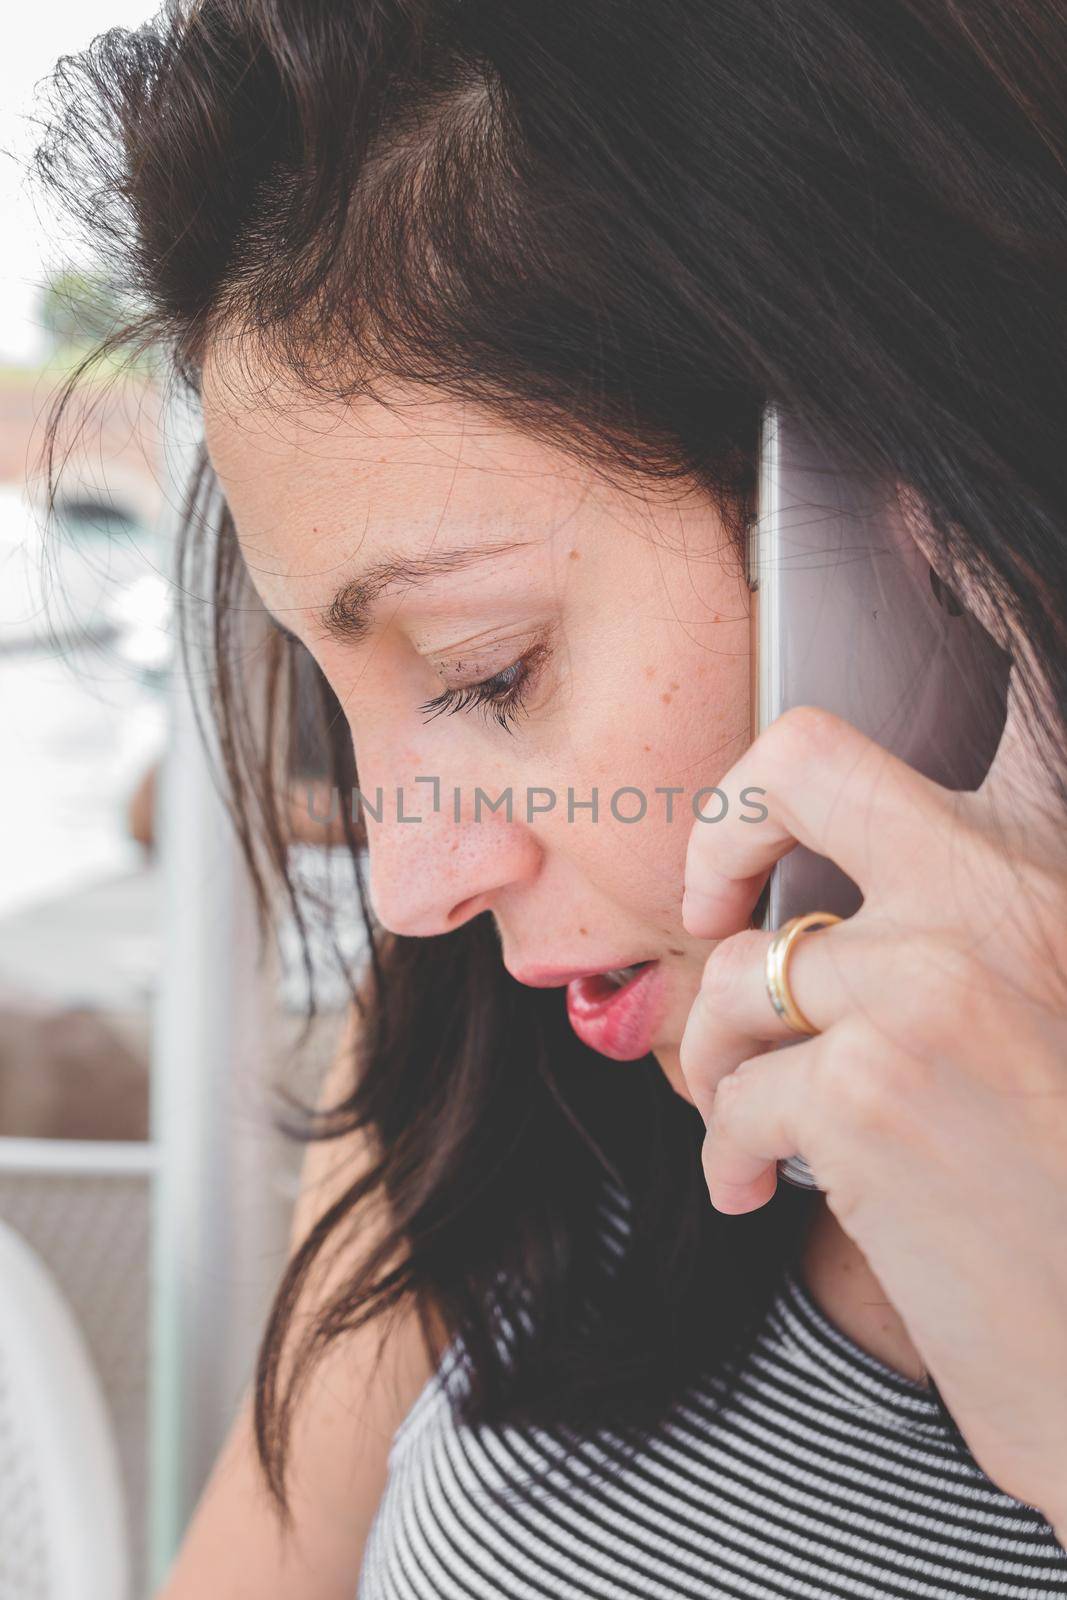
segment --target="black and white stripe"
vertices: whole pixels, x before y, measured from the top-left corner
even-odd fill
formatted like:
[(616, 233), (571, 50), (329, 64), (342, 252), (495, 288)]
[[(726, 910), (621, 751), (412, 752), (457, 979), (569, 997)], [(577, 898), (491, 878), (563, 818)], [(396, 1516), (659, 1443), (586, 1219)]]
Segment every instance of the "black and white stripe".
[[(385, 1491), (367, 1544), (357, 1600), (734, 1600), (948, 1600), (962, 1596), (1067, 1597), (1067, 1558), (1042, 1513), (1003, 1494), (956, 1451), (930, 1394), (858, 1347), (825, 1317), (796, 1275), (788, 1272), (728, 1404), (717, 1405), (715, 1384), (686, 1395), (685, 1404), (611, 1486), (596, 1479), (587, 1493), (555, 1472), (527, 1503), (493, 1504), (484, 1492), (559, 1457), (553, 1441), (514, 1430), (456, 1429), (445, 1392), (462, 1370), (453, 1344), (394, 1436)], [(625, 1247), (626, 1197), (614, 1189), (604, 1207), (604, 1243), (615, 1255)], [(601, 1434), (583, 1442), (582, 1461), (602, 1460), (613, 1441)]]

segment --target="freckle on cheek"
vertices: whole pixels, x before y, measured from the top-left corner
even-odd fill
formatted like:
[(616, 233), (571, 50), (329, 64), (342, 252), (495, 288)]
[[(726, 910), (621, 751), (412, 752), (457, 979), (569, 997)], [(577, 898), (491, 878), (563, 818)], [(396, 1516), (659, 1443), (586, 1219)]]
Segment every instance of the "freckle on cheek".
[(662, 704), (670, 704), (672, 697), (670, 693), (664, 693), (660, 696)]
[(587, 929), (584, 927), (580, 927), (578, 931), (583, 936), (587, 935)]
[(569, 559), (575, 561), (580, 559), (580, 552), (573, 548), (569, 553)]

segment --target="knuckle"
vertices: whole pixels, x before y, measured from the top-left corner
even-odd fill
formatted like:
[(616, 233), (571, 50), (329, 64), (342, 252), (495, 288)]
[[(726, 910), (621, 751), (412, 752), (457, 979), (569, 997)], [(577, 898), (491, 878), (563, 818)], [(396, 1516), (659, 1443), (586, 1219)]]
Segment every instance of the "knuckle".
[(837, 1105), (851, 1090), (855, 1061), (861, 1056), (863, 1047), (859, 1030), (852, 1019), (846, 1018), (820, 1036), (811, 1069), (811, 1088), (822, 1104)]
[(836, 715), (820, 707), (809, 705), (798, 705), (786, 710), (773, 724), (779, 753), (786, 757), (799, 757), (802, 761), (815, 758), (835, 744), (839, 736), (841, 721)]
[(708, 1126), (720, 1132), (727, 1130), (732, 1124), (746, 1089), (745, 1070), (754, 1066), (755, 1062), (743, 1062), (720, 1080), (716, 1086), (711, 1108)]
[[(975, 950), (952, 940), (924, 935), (919, 944), (920, 964), (927, 992), (948, 998), (963, 997), (964, 992), (978, 988), (985, 969)], [(954, 988), (958, 996), (950, 994)]]
[(826, 1033), (813, 1066), (813, 1083), (819, 1101), (836, 1116), (845, 1119), (851, 1127), (882, 1129), (892, 1118), (893, 1108), (899, 1104), (904, 1085), (896, 1053), (889, 1050), (879, 1030), (858, 1019), (846, 1019)]
[(958, 1040), (961, 1015), (975, 1016), (988, 991), (990, 975), (974, 952), (948, 940), (921, 933), (908, 941), (907, 960), (907, 980), (902, 990), (903, 998), (892, 1028), (906, 1048), (922, 1054), (927, 1051), (938, 1053), (953, 1047)]

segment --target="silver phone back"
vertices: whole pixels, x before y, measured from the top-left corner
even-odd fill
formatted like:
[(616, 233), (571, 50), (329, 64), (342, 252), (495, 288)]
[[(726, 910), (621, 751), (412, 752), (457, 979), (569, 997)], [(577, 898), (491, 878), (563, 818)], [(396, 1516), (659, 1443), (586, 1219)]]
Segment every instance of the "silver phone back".
[[(892, 486), (878, 483), (835, 462), (796, 420), (777, 407), (768, 407), (763, 418), (757, 515), (748, 549), (752, 628), (752, 737), (792, 706), (813, 705), (835, 712), (918, 771), (951, 789), (978, 788), (992, 761), (1005, 721), (1010, 658), (935, 577), (905, 526)], [(863, 902), (858, 886), (829, 859), (798, 845), (773, 868), (756, 913), (764, 929), (775, 930), (793, 916), (816, 910), (851, 916)], [(808, 1164), (797, 1154), (778, 1163), (779, 1173), (797, 1187), (818, 1188)]]
[[(976, 789), (988, 770), (1004, 725), (1010, 659), (935, 576), (905, 526), (892, 488), (836, 465), (795, 420), (774, 406), (764, 414), (757, 515), (750, 545), (749, 573), (753, 636), (753, 737), (789, 707), (805, 704), (832, 710), (924, 775), (952, 789)], [(858, 889), (831, 861), (799, 846), (776, 866), (768, 889), (766, 927), (775, 929), (791, 916), (817, 908), (848, 916), (862, 903)]]

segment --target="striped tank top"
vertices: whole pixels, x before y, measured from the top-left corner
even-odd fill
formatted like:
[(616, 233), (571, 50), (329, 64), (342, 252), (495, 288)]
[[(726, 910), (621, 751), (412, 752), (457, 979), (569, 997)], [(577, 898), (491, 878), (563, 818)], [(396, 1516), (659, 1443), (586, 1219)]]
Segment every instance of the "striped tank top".
[[(787, 1269), (729, 1400), (716, 1404), (717, 1378), (686, 1391), (685, 1402), (611, 1485), (539, 1484), (528, 1502), (493, 1503), (484, 1492), (558, 1457), (559, 1444), (533, 1430), (456, 1427), (447, 1397), (462, 1372), (458, 1339), (450, 1345), (392, 1440), (386, 1486), (367, 1541), (356, 1600), (828, 1600), (832, 1597), (914, 1600), (972, 1596), (1067, 1597), (1067, 1557), (1042, 1512), (1001, 1493), (955, 1446), (929, 1392), (867, 1353), (826, 1318), (794, 1269)], [(617, 1256), (625, 1248), (627, 1200), (613, 1185), (602, 1207), (605, 1245)], [(581, 1441), (586, 1460), (601, 1459), (597, 1434)]]

